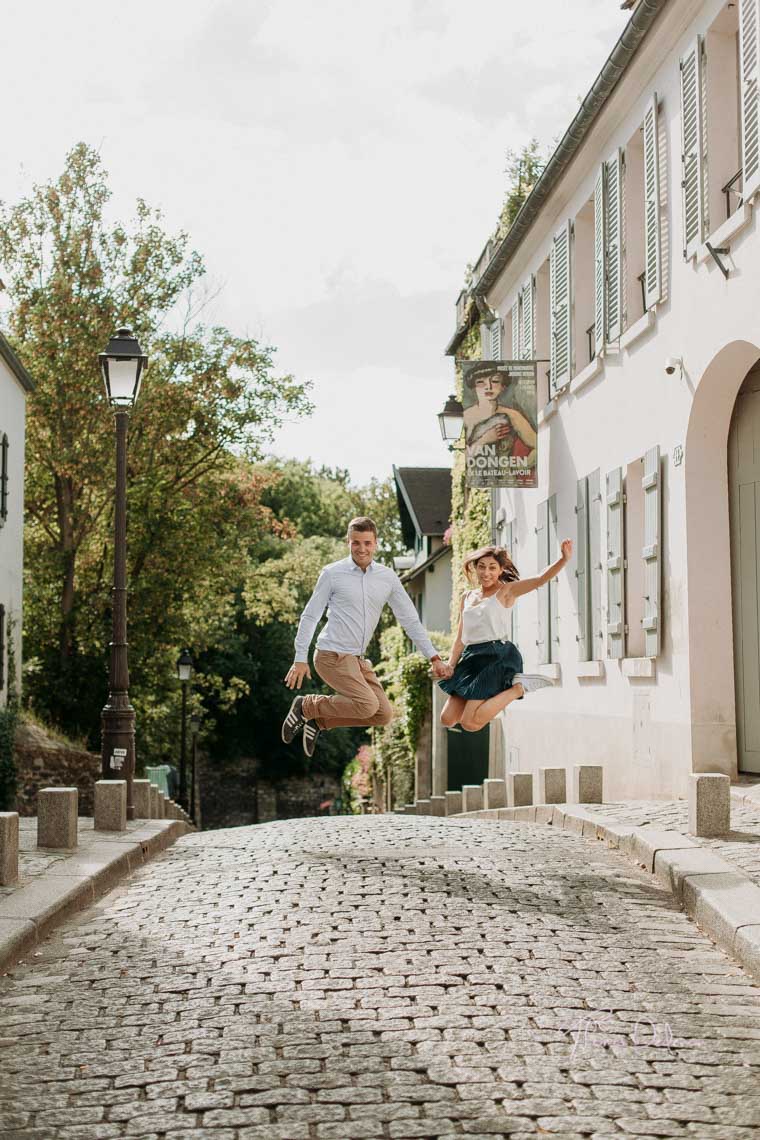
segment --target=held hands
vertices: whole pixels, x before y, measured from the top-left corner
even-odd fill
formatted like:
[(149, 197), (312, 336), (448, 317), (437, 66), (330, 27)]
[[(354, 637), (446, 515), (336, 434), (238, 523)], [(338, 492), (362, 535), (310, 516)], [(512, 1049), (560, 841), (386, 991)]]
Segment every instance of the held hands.
[(562, 559), (565, 563), (569, 562), (572, 556), (573, 545), (571, 539), (565, 539), (561, 544), (561, 551)]
[(304, 679), (305, 678), (311, 679), (311, 675), (308, 663), (304, 662), (295, 662), (288, 671), (284, 679), (286, 686), (291, 689), (296, 688), (300, 690)]
[(433, 675), (436, 679), (447, 679), (453, 675), (453, 669), (450, 665), (439, 658), (435, 660), (431, 660), (431, 667)]

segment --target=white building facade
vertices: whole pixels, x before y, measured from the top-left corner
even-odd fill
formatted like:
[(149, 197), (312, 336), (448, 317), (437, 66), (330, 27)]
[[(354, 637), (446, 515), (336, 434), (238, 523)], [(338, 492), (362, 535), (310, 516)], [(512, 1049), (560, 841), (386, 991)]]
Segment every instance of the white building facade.
[[(493, 492), (493, 536), (507, 546), (524, 578), (558, 557), (561, 538), (573, 538), (576, 552), (570, 567), (549, 586), (518, 601), (513, 634), (529, 670), (543, 671), (556, 685), (512, 705), (504, 724), (503, 769), (535, 770), (541, 765), (603, 764), (606, 798), (685, 795), (690, 772), (760, 773), (760, 261), (760, 73), (760, 0), (639, 0), (621, 38), (508, 235), (484, 250), (467, 295), (457, 303), (458, 319), (480, 311), (485, 356), (539, 360), (538, 489)], [(448, 350), (454, 354), (469, 325), (462, 318)]]
[(33, 385), (30, 377), (4, 338), (0, 334), (0, 708), (6, 704), (9, 688), (9, 664), (15, 661), (16, 683), (20, 683), (22, 599), (24, 489), (26, 398)]

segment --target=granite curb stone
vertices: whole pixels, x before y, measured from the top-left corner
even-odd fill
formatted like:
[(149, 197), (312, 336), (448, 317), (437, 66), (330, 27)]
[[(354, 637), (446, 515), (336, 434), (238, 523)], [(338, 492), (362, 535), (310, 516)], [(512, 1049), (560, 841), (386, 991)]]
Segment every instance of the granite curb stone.
[(103, 836), (87, 850), (60, 861), (38, 878), (0, 898), (0, 970), (6, 970), (26, 954), (57, 925), (72, 914), (86, 907), (107, 891), (122, 877), (143, 864), (192, 829), (182, 821), (150, 821), (132, 832), (114, 833), (112, 838)]

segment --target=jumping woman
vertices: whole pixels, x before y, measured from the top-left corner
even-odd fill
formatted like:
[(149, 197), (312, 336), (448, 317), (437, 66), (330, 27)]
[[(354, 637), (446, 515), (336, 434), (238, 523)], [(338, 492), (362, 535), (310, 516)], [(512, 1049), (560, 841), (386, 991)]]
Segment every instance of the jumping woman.
[(509, 706), (513, 700), (523, 698), (524, 694), (554, 683), (543, 676), (522, 673), (523, 663), (519, 649), (508, 639), (510, 630), (510, 611), (517, 598), (543, 586), (558, 574), (572, 556), (572, 540), (564, 540), (561, 544), (562, 556), (537, 577), (521, 580), (505, 548), (489, 545), (469, 555), (463, 564), (468, 581), (478, 580), (479, 588), (466, 591), (461, 600), (459, 625), (448, 664), (452, 672), (448, 678), (437, 683), (449, 696), (441, 714), (441, 723), (450, 729), (459, 725), (466, 731), (478, 731)]

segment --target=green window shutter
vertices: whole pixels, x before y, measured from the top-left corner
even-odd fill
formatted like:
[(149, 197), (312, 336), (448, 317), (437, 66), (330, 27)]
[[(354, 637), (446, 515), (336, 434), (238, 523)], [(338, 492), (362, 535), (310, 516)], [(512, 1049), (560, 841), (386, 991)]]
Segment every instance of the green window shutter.
[(520, 300), (519, 293), (512, 306), (511, 356), (511, 359), (516, 360), (520, 358)]
[(607, 536), (608, 546), (607, 569), (607, 639), (608, 657), (615, 659), (623, 658), (625, 651), (625, 590), (624, 579), (625, 569), (624, 546), (624, 502), (622, 468), (618, 467), (607, 474)]
[(501, 337), (502, 329), (501, 318), (497, 315), (496, 320), (491, 324), (489, 334), (489, 355), (490, 359), (497, 360), (501, 360)]
[(588, 563), (590, 614), (590, 660), (601, 660), (605, 655), (605, 634), (602, 607), (602, 581), (603, 577), (602, 550), (602, 498), (600, 472), (598, 468), (587, 477), (588, 491), (587, 499), (588, 509)]
[[(505, 524), (503, 532), (504, 536), (504, 546), (511, 560), (516, 563), (516, 558), (513, 549), (515, 541), (515, 522), (513, 520)], [(516, 639), (516, 605), (513, 605), (510, 611), (511, 626), (510, 631), (510, 640), (514, 643)]]
[(595, 347), (597, 355), (604, 346), (605, 279), (604, 266), (604, 234), (605, 226), (604, 213), (604, 177), (605, 169), (603, 165), (599, 170), (594, 189), (594, 299), (595, 321)]
[(534, 341), (535, 309), (535, 279), (532, 275), (521, 290), (522, 306), (522, 334), (520, 348), (520, 359), (531, 360), (535, 357)]
[(481, 359), (490, 359), (490, 327), (485, 321), (481, 321), (480, 325), (481, 347)]
[(552, 395), (560, 388), (569, 382), (571, 367), (571, 308), (570, 251), (571, 224), (569, 220), (553, 238), (550, 254), (550, 305), (551, 311), (550, 382)]
[(760, 121), (758, 99), (760, 79), (760, 0), (740, 0), (740, 69), (743, 196), (744, 201), (760, 187)]
[[(550, 661), (555, 662), (559, 660), (559, 644), (560, 640), (558, 595), (559, 585), (558, 577), (554, 576), (548, 584), (549, 596)], [(556, 493), (548, 499), (548, 537), (547, 564), (555, 560), (558, 554), (559, 546), (557, 519), (557, 498)]]
[(577, 636), (579, 661), (589, 660), (591, 655), (590, 603), (589, 580), (589, 523), (588, 500), (588, 477), (583, 477), (577, 481), (576, 521), (577, 529), (576, 554), (576, 569), (578, 632)]
[[(537, 661), (542, 664), (550, 662), (550, 609), (549, 587), (547, 583), (537, 589), (538, 616), (537, 639)], [(541, 573), (547, 565), (549, 560), (548, 549), (549, 527), (549, 506), (548, 501), (543, 501), (538, 505), (536, 530), (537, 538), (537, 574)]]
[(704, 204), (703, 181), (704, 147), (703, 106), (702, 94), (703, 86), (703, 65), (702, 40), (700, 36), (680, 62), (681, 116), (682, 134), (682, 199), (684, 238), (684, 257), (688, 258), (701, 242), (704, 234)]
[(605, 338), (606, 342), (618, 340), (622, 329), (622, 171), (621, 153), (618, 149), (605, 163), (605, 184), (604, 189), (605, 213)]
[(660, 224), (658, 117), (657, 96), (655, 92), (646, 110), (643, 126), (644, 144), (644, 213), (645, 235), (645, 306), (647, 310), (661, 298), (661, 257)]
[(660, 585), (661, 500), (660, 489), (660, 448), (656, 446), (647, 451), (644, 458), (644, 472), (642, 483), (644, 494), (644, 545), (642, 553), (644, 562), (644, 609), (643, 624), (645, 639), (645, 657), (657, 657), (660, 649), (660, 628), (661, 624)]
[(9, 462), (8, 458), (9, 452), (9, 443), (7, 434), (3, 433), (0, 439), (0, 527), (4, 526), (8, 513), (8, 494), (9, 472), (8, 473)]

